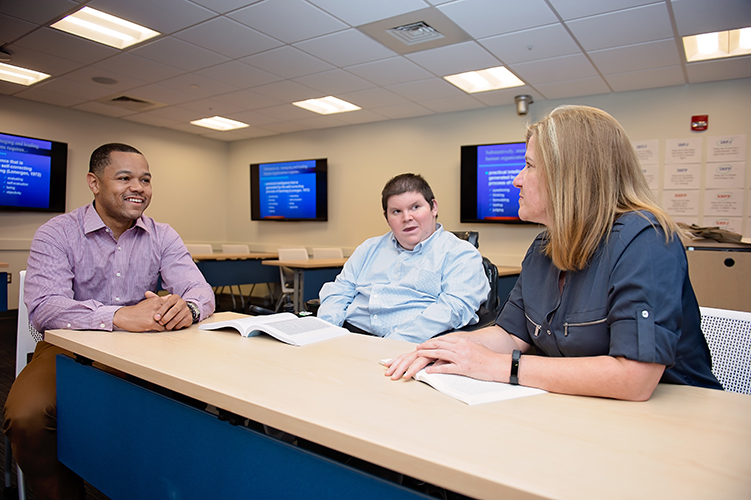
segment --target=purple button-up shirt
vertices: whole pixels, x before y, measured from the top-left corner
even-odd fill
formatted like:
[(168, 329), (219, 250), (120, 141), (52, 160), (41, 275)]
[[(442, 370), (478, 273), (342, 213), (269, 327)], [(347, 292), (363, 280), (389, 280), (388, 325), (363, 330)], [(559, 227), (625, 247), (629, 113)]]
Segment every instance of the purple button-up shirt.
[(177, 232), (167, 224), (155, 222), (152, 218), (142, 215), (131, 228), (124, 232), (117, 241), (91, 204), (53, 218), (38, 229), (32, 242), (27, 267), (24, 300), (28, 308), (31, 322), (38, 331), (59, 328), (85, 330), (113, 330), (113, 315), (119, 307), (133, 305), (143, 300), (146, 291), (155, 291), (161, 275), (163, 288), (199, 306), (201, 320), (213, 314), (215, 304), (214, 293), (192, 260)]

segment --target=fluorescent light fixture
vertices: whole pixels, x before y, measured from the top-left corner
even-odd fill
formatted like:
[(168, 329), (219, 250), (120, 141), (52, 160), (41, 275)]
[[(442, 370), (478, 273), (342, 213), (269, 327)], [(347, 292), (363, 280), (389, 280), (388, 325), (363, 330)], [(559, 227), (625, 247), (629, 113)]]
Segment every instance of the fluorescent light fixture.
[(519, 79), (503, 66), (473, 71), (453, 75), (445, 76), (444, 79), (468, 93), (474, 93), (523, 86), (524, 82)]
[(78, 11), (51, 25), (51, 27), (119, 49), (123, 49), (159, 35), (160, 33), (125, 20), (88, 7), (84, 7)]
[(322, 98), (312, 99), (291, 103), (294, 105), (304, 109), (325, 115), (329, 114), (353, 111), (361, 109), (360, 107), (332, 96), (328, 96)]
[(746, 28), (688, 36), (683, 37), (684, 51), (688, 62), (692, 62), (713, 59), (717, 59), (751, 54), (751, 26)]
[(199, 120), (191, 121), (191, 124), (211, 129), (222, 131), (227, 131), (247, 127), (250, 125), (241, 122), (217, 116), (209, 118), (204, 118)]
[(27, 86), (31, 85), (47, 78), (51, 75), (3, 63), (0, 63), (0, 80), (2, 80)]

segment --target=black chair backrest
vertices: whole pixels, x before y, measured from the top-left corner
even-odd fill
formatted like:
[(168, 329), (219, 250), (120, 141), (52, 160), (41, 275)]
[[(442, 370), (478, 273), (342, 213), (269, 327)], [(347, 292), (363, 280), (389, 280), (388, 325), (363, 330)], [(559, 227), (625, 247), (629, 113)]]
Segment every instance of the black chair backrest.
[(479, 232), (475, 231), (453, 231), (451, 232), (459, 238), (467, 241), (477, 248), (479, 249)]

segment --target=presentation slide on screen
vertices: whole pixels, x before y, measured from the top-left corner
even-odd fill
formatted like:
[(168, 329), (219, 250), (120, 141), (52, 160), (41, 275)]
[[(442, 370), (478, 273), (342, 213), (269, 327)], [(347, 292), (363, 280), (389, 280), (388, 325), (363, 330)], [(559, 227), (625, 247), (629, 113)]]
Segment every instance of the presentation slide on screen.
[(51, 142), (0, 134), (0, 205), (21, 207), (42, 208), (48, 208), (50, 191), (51, 161)]
[(260, 164), (259, 169), (260, 199), (261, 218), (303, 219), (316, 217), (316, 160), (267, 164)]
[(478, 165), (477, 174), (477, 189), (478, 219), (499, 220), (517, 218), (519, 206), (518, 201), (519, 189), (513, 186), (513, 180), (524, 167), (525, 163), (524, 157), (526, 150), (525, 144), (503, 144), (501, 145), (479, 146), (477, 150)]

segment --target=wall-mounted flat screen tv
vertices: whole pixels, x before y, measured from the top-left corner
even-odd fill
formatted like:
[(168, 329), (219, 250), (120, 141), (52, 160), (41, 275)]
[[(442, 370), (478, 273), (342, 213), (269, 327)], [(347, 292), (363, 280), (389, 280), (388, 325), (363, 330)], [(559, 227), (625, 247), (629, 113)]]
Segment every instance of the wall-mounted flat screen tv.
[(67, 144), (58, 142), (29, 137), (0, 133), (0, 211), (65, 212), (67, 167)]
[(525, 142), (505, 143), (461, 146), (461, 196), (460, 219), (462, 223), (525, 223), (518, 217), (519, 203), (519, 189), (513, 186), (513, 180), (525, 166), (525, 158), (526, 146)]
[(327, 159), (305, 160), (250, 164), (251, 202), (251, 220), (260, 221), (328, 221), (327, 182)]

